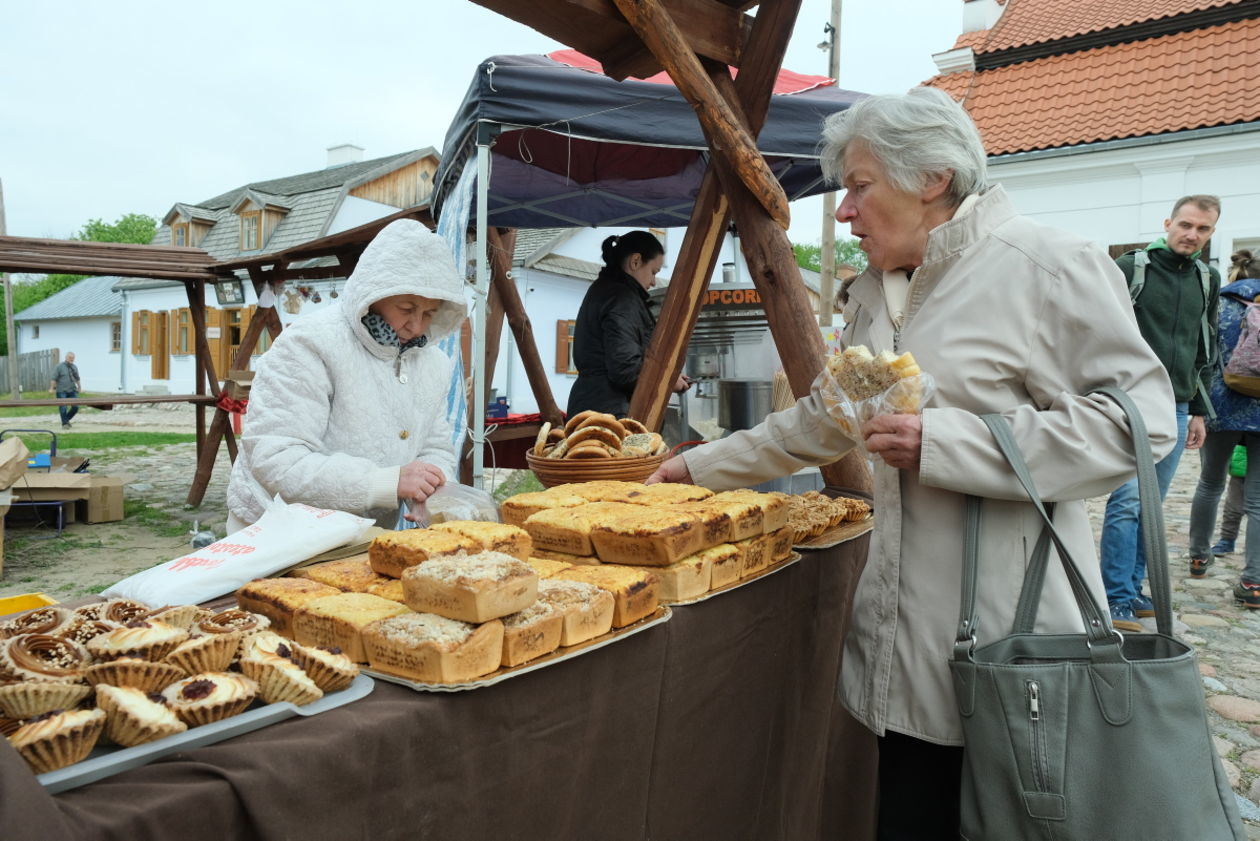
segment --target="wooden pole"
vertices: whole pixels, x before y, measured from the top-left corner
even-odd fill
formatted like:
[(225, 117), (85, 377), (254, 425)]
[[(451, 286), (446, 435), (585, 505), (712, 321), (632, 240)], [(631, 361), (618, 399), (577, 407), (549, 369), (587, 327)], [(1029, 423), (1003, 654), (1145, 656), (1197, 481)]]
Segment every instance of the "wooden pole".
[(666, 69), (675, 84), (692, 105), (713, 149), (721, 149), (738, 176), (769, 215), (785, 231), (791, 221), (787, 198), (746, 127), (746, 123), (736, 111), (739, 107), (738, 101), (727, 100), (722, 97), (670, 14), (658, 0), (616, 0), (617, 6), (636, 32)]
[(504, 321), (504, 307), (500, 291), (501, 285), (500, 278), (507, 278), (510, 274), (516, 236), (515, 229), (502, 229), (491, 227), (487, 232), (489, 256), (491, 268), (491, 282), (487, 300), (487, 311), (485, 353), (485, 371), (483, 385), (487, 406), (490, 401), (490, 393), (500, 351)]
[[(217, 407), (208, 435), (205, 426), (204, 404), (197, 407), (197, 446), (198, 464), (186, 503), (194, 507), (200, 505), (212, 474), (219, 441), (230, 427), (227, 420), (227, 413)], [(197, 371), (196, 394), (206, 394), (207, 382), (211, 394), (217, 399), (219, 395), (218, 382), (210, 352), (206, 332), (205, 295), (204, 281), (194, 281), (185, 284), (196, 340)], [(215, 442), (214, 448), (208, 445), (211, 439)]]
[[(835, 296), (835, 229), (836, 191), (828, 191), (823, 197), (821, 240), (820, 292), (819, 301), (819, 325), (832, 326), (834, 322)], [(841, 0), (831, 0), (831, 17), (826, 29), (830, 42), (828, 62), (828, 74), (835, 85), (839, 84)]]
[[(512, 330), (526, 374), (543, 419), (557, 425), (563, 421), (563, 417), (554, 399), (532, 330), (532, 326), (517, 288), (508, 271), (496, 271), (492, 275), (492, 282), (502, 303), (507, 320)], [(488, 244), (493, 248), (504, 242), (496, 229), (490, 228), (488, 234)], [(505, 251), (509, 256), (513, 252), (501, 246), (497, 250)], [(512, 232), (512, 243), (514, 249), (515, 231)]]
[[(8, 377), (12, 399), (17, 400), (21, 399), (21, 391), (19, 377), (19, 368), (17, 355), (11, 279), (8, 273), (0, 272), (0, 278), (3, 282), (6, 333)], [(6, 225), (2, 181), (0, 181), (0, 236), (6, 236)]]

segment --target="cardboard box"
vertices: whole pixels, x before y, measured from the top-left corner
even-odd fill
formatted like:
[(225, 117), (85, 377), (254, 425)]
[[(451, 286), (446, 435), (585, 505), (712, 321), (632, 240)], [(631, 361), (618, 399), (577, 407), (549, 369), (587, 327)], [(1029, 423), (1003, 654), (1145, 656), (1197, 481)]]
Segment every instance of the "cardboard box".
[(118, 477), (96, 476), (90, 486), (86, 503), (79, 501), (75, 506), (80, 519), (87, 523), (119, 522), (124, 517), (123, 504), (123, 491), (124, 479)]
[(67, 507), (65, 521), (73, 522), (77, 519), (88, 523), (111, 522), (123, 519), (123, 485), (127, 480), (123, 477), (100, 476), (87, 473), (48, 473), (28, 472), (12, 488), (14, 502), (43, 501), (73, 501), (75, 505)]

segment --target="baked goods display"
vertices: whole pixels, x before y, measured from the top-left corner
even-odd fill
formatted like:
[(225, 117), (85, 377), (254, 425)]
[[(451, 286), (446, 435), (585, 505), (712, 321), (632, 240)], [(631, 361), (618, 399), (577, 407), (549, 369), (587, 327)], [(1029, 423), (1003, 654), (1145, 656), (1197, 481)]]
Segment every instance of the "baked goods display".
[(502, 664), (504, 625), (499, 619), (476, 625), (431, 614), (408, 613), (372, 623), (365, 628), (363, 637), (369, 665), (372, 669), (423, 683), (450, 683), (472, 680), (494, 671)]
[(629, 418), (618, 419), (612, 415), (591, 410), (578, 413), (568, 419), (562, 431), (557, 435), (550, 422), (543, 423), (537, 436), (532, 452), (535, 457), (553, 459), (614, 459), (637, 458), (664, 454), (668, 449), (660, 435), (649, 431), (640, 423)]
[(298, 609), (293, 619), (294, 638), (298, 644), (340, 648), (355, 662), (366, 662), (366, 656), (360, 637), (361, 628), (374, 621), (408, 612), (407, 606), (391, 600), (365, 593), (341, 593), (312, 600)]
[(787, 526), (794, 531), (794, 543), (800, 543), (820, 536), (825, 532), (844, 523), (869, 519), (872, 510), (870, 504), (863, 500), (840, 497), (833, 499), (817, 491), (810, 491), (802, 494), (790, 496), (788, 500), (789, 514)]
[(432, 531), (445, 531), (460, 535), (475, 542), (481, 550), (498, 552), (515, 557), (523, 561), (529, 558), (532, 545), (529, 533), (519, 527), (507, 524), (477, 521), (450, 521), (430, 526)]
[(237, 604), (242, 609), (266, 616), (276, 632), (292, 636), (291, 619), (297, 609), (313, 599), (336, 594), (341, 590), (337, 587), (306, 576), (297, 578), (261, 579), (247, 583), (236, 591)]
[(501, 505), (501, 516), (504, 523), (521, 527), (529, 516), (545, 509), (575, 507), (587, 503), (589, 500), (564, 490), (567, 486), (561, 485), (544, 491), (518, 494), (507, 499)]
[[(478, 542), (450, 529), (441, 530), (431, 529), (409, 529), (391, 532), (374, 538), (369, 546), (368, 554), (371, 572), (394, 578), (401, 578), (403, 571), (409, 567), (434, 559), (454, 556), (482, 548)], [(346, 586), (341, 589), (360, 591), (359, 586)], [(441, 524), (441, 526), (453, 526), (456, 521)], [(308, 566), (307, 570), (316, 569)]]
[(539, 583), (539, 600), (552, 605), (560, 611), (563, 618), (560, 639), (560, 646), (572, 646), (598, 637), (610, 631), (613, 623), (615, 606), (613, 594), (607, 590), (587, 582), (565, 580), (543, 576)]
[(655, 612), (660, 602), (659, 577), (649, 570), (628, 566), (607, 564), (598, 566), (575, 566), (555, 574), (554, 578), (591, 584), (612, 593), (614, 604), (612, 626), (618, 628), (625, 627)]
[(504, 632), (501, 662), (502, 667), (516, 666), (552, 652), (559, 647), (564, 624), (564, 611), (547, 601), (536, 599), (532, 604), (518, 612), (502, 617)]
[[(234, 608), (215, 613), (195, 606), (162, 606), (150, 610), (136, 601), (119, 600), (91, 604), (74, 610), (42, 608), (4, 622), (13, 633), (0, 641), (0, 718), (3, 734), (38, 774), (80, 762), (99, 743), (131, 748), (240, 714), (257, 701), (303, 704), (348, 686), (358, 674), (358, 666), (340, 653), (304, 647), (266, 629), (272, 624), (266, 616)], [(288, 586), (250, 589), (252, 594), (288, 592)], [(86, 627), (94, 631), (85, 643), (78, 640)], [(56, 633), (31, 633), (32, 628), (43, 628)]]
[(874, 356), (867, 347), (859, 345), (847, 348), (827, 361), (820, 393), (827, 411), (842, 429), (862, 447), (860, 428), (863, 423), (880, 414), (918, 414), (934, 389), (934, 378), (922, 371), (909, 351), (898, 355), (888, 350)]

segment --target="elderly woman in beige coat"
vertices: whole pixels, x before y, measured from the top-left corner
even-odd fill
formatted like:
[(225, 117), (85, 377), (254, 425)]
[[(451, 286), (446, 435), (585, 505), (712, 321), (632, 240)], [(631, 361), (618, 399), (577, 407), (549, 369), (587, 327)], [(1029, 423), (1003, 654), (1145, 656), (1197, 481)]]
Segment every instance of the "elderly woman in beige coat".
[[(980, 645), (1009, 633), (1025, 566), (1042, 526), (979, 416), (1000, 411), (1010, 423), (1043, 498), (1056, 503), (1054, 519), (1099, 600), (1104, 596), (1084, 499), (1106, 494), (1135, 473), (1127, 422), (1117, 404), (1093, 391), (1108, 384), (1127, 390), (1144, 414), (1157, 460), (1172, 448), (1176, 435), (1171, 388), (1165, 371), (1138, 332), (1120, 271), (1100, 247), (1072, 234), (1019, 217), (1001, 187), (986, 182), (986, 157), (978, 132), (963, 109), (938, 90), (921, 88), (904, 95), (874, 96), (827, 120), (822, 165), (847, 191), (836, 215), (860, 240), (871, 267), (850, 286), (843, 342), (914, 354), (921, 368), (935, 377), (938, 387), (921, 414), (874, 417), (863, 429), (866, 447), (874, 456), (876, 522), (844, 649), (840, 693), (845, 706), (880, 738), (880, 839), (957, 839), (962, 732), (947, 666), (958, 621), (964, 499), (969, 494), (985, 497), (978, 600)], [(751, 484), (835, 459), (854, 446), (823, 409), (816, 380), (812, 394), (758, 426), (666, 461), (651, 481), (692, 481), (717, 490)], [(1052, 563), (1037, 621), (1038, 631), (1082, 631), (1063, 570)]]

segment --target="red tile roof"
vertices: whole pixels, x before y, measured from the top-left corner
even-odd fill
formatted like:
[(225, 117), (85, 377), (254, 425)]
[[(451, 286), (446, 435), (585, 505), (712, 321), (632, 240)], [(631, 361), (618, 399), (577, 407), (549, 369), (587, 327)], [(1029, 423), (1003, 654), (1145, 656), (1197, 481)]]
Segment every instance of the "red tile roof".
[[(1260, 19), (1251, 19), (1140, 41), (1112, 45), (972, 72), (963, 71), (932, 78), (924, 84), (940, 88), (963, 103), (978, 126), (989, 154), (996, 155), (1260, 120), (1260, 63), (1254, 46), (1260, 42)], [(1020, 7), (1022, 0), (1009, 0), (1011, 9)], [(1085, 5), (1074, 1), (1059, 5)]]
[(1058, 0), (1054, 3), (1043, 0), (1008, 0), (1005, 10), (991, 29), (962, 34), (954, 47), (971, 46), (978, 54), (1034, 44), (1156, 20), (1202, 10), (1239, 4), (1243, 0)]

